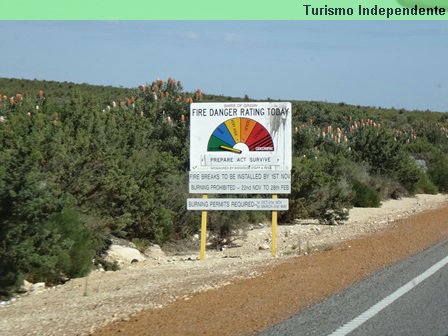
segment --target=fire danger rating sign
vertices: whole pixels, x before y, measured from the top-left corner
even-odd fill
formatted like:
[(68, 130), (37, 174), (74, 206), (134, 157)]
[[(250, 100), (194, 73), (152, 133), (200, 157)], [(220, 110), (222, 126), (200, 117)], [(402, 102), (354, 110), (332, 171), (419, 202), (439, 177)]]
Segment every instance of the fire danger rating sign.
[(284, 211), (288, 210), (289, 206), (289, 199), (252, 199), (234, 198), (212, 199), (187, 198), (187, 210), (253, 210)]
[[(292, 142), (292, 106), (290, 102), (226, 102), (224, 103), (194, 103), (190, 105), (190, 159), (189, 190), (190, 194), (203, 194), (202, 198), (187, 198), (187, 210), (201, 210), (201, 229), (200, 260), (205, 260), (207, 220), (207, 210), (263, 210), (272, 211), (272, 255), (276, 254), (277, 211), (285, 211), (289, 209), (289, 199), (278, 199), (277, 194), (291, 194)], [(272, 198), (219, 198), (209, 199), (207, 194), (272, 194)]]
[(256, 169), (279, 170), (290, 170), (292, 161), (291, 152), (291, 102), (244, 102), (236, 103), (230, 102), (228, 103), (192, 103), (190, 109), (190, 171), (216, 169)]

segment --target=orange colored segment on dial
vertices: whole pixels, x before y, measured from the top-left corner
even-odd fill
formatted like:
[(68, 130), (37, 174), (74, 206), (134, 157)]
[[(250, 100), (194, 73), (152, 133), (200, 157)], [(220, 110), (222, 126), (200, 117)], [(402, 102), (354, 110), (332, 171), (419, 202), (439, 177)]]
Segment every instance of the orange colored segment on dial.
[(250, 135), (257, 122), (251, 119), (245, 118), (239, 118), (241, 119), (240, 124), (241, 125), (240, 140), (242, 143), (246, 143), (246, 141)]

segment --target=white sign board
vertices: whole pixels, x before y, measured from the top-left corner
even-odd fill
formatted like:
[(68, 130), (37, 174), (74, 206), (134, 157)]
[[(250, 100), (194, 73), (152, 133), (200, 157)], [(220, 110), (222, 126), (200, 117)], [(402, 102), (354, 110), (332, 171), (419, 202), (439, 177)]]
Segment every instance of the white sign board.
[(230, 102), (228, 103), (192, 103), (190, 109), (190, 171), (211, 170), (291, 170), (292, 161), (291, 154), (291, 102), (242, 102), (238, 103)]
[(280, 210), (286, 211), (289, 207), (289, 199), (255, 199), (231, 198), (211, 199), (189, 198), (187, 200), (187, 210), (267, 210), (271, 211)]
[(291, 175), (290, 171), (245, 170), (241, 171), (232, 170), (228, 171), (220, 171), (216, 170), (202, 171), (198, 171), (190, 172), (189, 177), (189, 192), (193, 194), (283, 194), (289, 194), (291, 191)]

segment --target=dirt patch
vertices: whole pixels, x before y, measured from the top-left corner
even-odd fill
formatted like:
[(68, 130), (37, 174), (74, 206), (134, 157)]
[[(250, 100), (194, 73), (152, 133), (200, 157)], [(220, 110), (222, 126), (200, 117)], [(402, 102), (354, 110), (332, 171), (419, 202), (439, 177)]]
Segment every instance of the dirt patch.
[(91, 333), (101, 335), (250, 335), (333, 293), (349, 286), (354, 282), (391, 263), (423, 249), (448, 236), (448, 195), (419, 195), (413, 198), (385, 202), (380, 209), (351, 209), (349, 222), (343, 226), (329, 227), (306, 221), (298, 225), (280, 226), (278, 236), (278, 258), (272, 258), (269, 250), (260, 250), (261, 246), (270, 245), (270, 226), (257, 225), (237, 242), (239, 247), (216, 251), (208, 250), (206, 263), (197, 261), (198, 250), (181, 256), (172, 256), (135, 264), (118, 272), (94, 272), (86, 278), (72, 280), (64, 285), (19, 298), (15, 302), (0, 307), (0, 329), (3, 335), (83, 335)]

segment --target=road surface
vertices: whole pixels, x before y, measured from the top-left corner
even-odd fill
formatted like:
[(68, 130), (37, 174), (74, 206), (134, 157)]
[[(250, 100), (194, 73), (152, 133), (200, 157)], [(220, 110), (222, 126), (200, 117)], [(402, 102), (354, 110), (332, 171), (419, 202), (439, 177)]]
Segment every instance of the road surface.
[(300, 336), (322, 335), (327, 336), (371, 336), (375, 335), (412, 336), (448, 336), (448, 239), (416, 255), (383, 270), (371, 277), (338, 294), (332, 296), (324, 301), (261, 333), (260, 336), (285, 336), (289, 335)]

